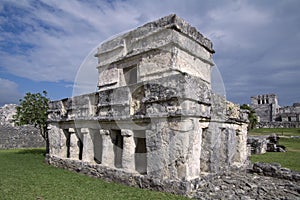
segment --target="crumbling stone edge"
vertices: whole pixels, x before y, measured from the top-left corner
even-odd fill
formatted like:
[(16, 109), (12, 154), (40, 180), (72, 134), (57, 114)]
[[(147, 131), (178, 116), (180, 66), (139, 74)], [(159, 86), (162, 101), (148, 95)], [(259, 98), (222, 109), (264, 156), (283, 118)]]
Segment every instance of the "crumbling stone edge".
[(293, 171), (287, 168), (283, 168), (279, 163), (267, 163), (257, 162), (253, 164), (249, 171), (251, 173), (256, 173), (259, 175), (274, 177), (276, 178), (289, 180), (292, 181), (299, 182), (300, 180), (300, 172)]

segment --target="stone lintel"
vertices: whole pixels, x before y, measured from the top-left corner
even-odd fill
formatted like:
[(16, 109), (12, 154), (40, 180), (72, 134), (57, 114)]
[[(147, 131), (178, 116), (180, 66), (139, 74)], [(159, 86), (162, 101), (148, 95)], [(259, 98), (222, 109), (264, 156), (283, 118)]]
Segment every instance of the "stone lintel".
[(139, 28), (147, 27), (154, 28), (164, 28), (173, 29), (184, 34), (198, 42), (199, 44), (205, 48), (210, 52), (213, 53), (215, 52), (211, 41), (203, 36), (200, 32), (198, 32), (196, 28), (192, 26), (187, 22), (183, 19), (179, 17), (176, 14), (172, 14), (152, 22), (150, 22)]
[(98, 69), (105, 68), (113, 64), (114, 63), (130, 57), (131, 58), (140, 54), (144, 54), (151, 50), (155, 50), (159, 49), (163, 52), (173, 52), (172, 48), (176, 47), (188, 53), (206, 63), (213, 65), (211, 58), (211, 53), (201, 46), (196, 42), (190, 38), (186, 37), (180, 33), (174, 30), (166, 29), (160, 29), (155, 32), (149, 33), (139, 38), (131, 38), (127, 35), (123, 36), (124, 38), (120, 36), (114, 40), (120, 40), (127, 43), (127, 44), (116, 50), (113, 45), (116, 45), (110, 41), (106, 42), (112, 46), (107, 45), (99, 47), (97, 56), (101, 61), (99, 62)]
[(176, 45), (187, 51), (192, 53), (196, 52), (195, 56), (201, 55), (201, 59), (207, 60), (207, 62), (211, 63), (210, 57), (213, 52), (211, 41), (206, 38), (193, 27), (183, 20), (175, 15), (170, 15), (161, 19), (147, 24), (115, 38), (104, 43), (98, 48), (98, 52), (95, 56), (100, 59), (100, 66), (107, 66), (107, 65), (125, 58), (144, 53), (152, 49), (158, 49), (170, 44)]
[(89, 129), (90, 128), (81, 128), (80, 132), (84, 134), (86, 134), (90, 132)]
[(105, 130), (101, 129), (103, 130), (99, 130), (101, 136), (102, 135), (110, 135), (110, 131), (109, 130)]
[(117, 39), (126, 37), (137, 38), (143, 37), (145, 35), (150, 34), (159, 30), (163, 29), (167, 29), (174, 30), (192, 39), (202, 46), (208, 51), (212, 53), (216, 52), (213, 50), (212, 43), (209, 39), (205, 38), (201, 33), (197, 31), (197, 29), (181, 18), (174, 14), (171, 14), (155, 21), (146, 24), (133, 30), (118, 37), (102, 44), (96, 56), (98, 56), (98, 53), (105, 52), (104, 50), (109, 48), (109, 49), (116, 50), (120, 49), (126, 46), (126, 43), (122, 40)]
[(121, 131), (121, 135), (124, 136), (128, 137), (133, 136), (133, 131), (128, 129), (122, 129)]
[(68, 128), (68, 132), (71, 133), (75, 133), (75, 129), (73, 128)]

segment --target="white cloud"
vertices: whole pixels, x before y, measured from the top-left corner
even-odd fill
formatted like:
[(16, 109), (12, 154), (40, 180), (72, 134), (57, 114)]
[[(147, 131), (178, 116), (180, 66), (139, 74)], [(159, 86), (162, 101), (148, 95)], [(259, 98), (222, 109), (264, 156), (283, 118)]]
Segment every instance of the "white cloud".
[[(257, 89), (256, 81), (264, 78), (266, 74), (283, 74), (291, 76), (288, 82), (297, 82), (296, 78), (286, 71), (300, 65), (298, 52), (300, 51), (299, 23), (300, 19), (298, 9), (299, 1), (249, 1), (233, 0), (219, 1), (215, 0), (207, 1), (192, 0), (186, 1), (164, 0), (143, 1), (139, 0), (115, 1), (78, 1), (44, 0), (39, 2), (25, 1), (3, 1), (0, 7), (1, 12), (7, 12), (5, 16), (0, 14), (0, 66), (10, 73), (22, 77), (38, 81), (48, 81), (55, 82), (60, 81), (75, 82), (76, 87), (80, 82), (87, 86), (85, 82), (86, 72), (80, 65), (89, 51), (102, 41), (118, 33), (123, 32), (168, 14), (175, 13), (189, 22), (213, 42), (216, 52), (214, 58), (221, 72), (226, 85), (228, 84), (231, 90), (227, 92), (227, 97), (239, 92), (239, 86)], [(276, 84), (269, 75), (268, 84)], [(8, 5), (12, 6), (12, 10), (6, 11), (4, 8)], [(89, 71), (97, 73), (96, 68), (89, 67)], [(280, 81), (285, 82), (284, 77), (280, 76)], [(295, 69), (294, 74), (299, 74), (299, 70)], [(80, 78), (77, 73), (82, 73)]]
[[(12, 16), (12, 23), (25, 24), (18, 29), (24, 29), (19, 34), (8, 32), (2, 32), (0, 38), (3, 38), (15, 48), (10, 51), (3, 49), (0, 51), (1, 61), (1, 66), (11, 73), (15, 75), (38, 81), (73, 81), (80, 64), (91, 49), (97, 44), (113, 33), (122, 31), (136, 25), (137, 21), (135, 17), (133, 8), (119, 2), (115, 3), (114, 7), (109, 7), (109, 3), (103, 2), (97, 6), (79, 1), (45, 1), (46, 5), (25, 4), (21, 6), (17, 3), (13, 1), (12, 6), (24, 9), (19, 13), (28, 13), (24, 15), (16, 15)], [(105, 9), (105, 13), (100, 11)]]
[(214, 42), (219, 49), (220, 46), (221, 53), (224, 53), (221, 46), (226, 46), (226, 51), (232, 51), (237, 49), (241, 50), (250, 49), (255, 49), (260, 38), (257, 37), (257, 33), (259, 36), (261, 32), (271, 21), (272, 14), (271, 16), (270, 10), (264, 9), (255, 5), (253, 5), (246, 1), (238, 1), (232, 2), (227, 4), (221, 7), (217, 7), (212, 9), (207, 12), (207, 25), (203, 25), (209, 30), (208, 35)]
[(12, 103), (18, 103), (20, 98), (22, 97), (18, 90), (18, 85), (14, 82), (6, 79), (0, 78), (0, 106), (1, 106), (5, 104)]

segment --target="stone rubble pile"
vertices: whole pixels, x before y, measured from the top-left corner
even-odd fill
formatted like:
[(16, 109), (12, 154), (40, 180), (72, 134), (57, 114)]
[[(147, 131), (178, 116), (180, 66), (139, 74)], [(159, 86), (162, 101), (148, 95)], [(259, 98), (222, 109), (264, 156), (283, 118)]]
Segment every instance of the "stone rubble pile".
[(256, 162), (258, 163), (254, 163), (251, 172), (256, 173), (260, 175), (269, 176), (293, 181), (300, 182), (300, 174), (299, 172), (295, 172), (287, 168), (282, 168), (280, 164), (276, 163), (268, 164), (270, 163), (266, 163)]
[[(299, 183), (300, 179), (300, 173), (289, 170), (288, 169), (280, 168), (280, 165), (274, 165), (263, 163), (256, 163), (250, 171), (251, 172), (226, 172), (222, 174), (216, 175), (211, 175), (203, 178), (199, 180), (198, 184), (199, 189), (194, 193), (190, 195), (192, 198), (204, 200), (215, 199), (242, 199), (246, 200), (255, 199), (286, 199), (291, 200), (300, 199), (300, 188)], [(266, 175), (276, 176), (282, 178), (278, 178), (267, 176), (262, 176), (263, 174)], [(281, 171), (281, 175), (279, 175), (279, 171)]]
[(251, 154), (262, 154), (268, 152), (286, 152), (285, 147), (285, 146), (279, 144), (279, 141), (280, 137), (275, 134), (273, 134), (269, 136), (248, 136), (247, 141), (247, 146), (250, 148)]

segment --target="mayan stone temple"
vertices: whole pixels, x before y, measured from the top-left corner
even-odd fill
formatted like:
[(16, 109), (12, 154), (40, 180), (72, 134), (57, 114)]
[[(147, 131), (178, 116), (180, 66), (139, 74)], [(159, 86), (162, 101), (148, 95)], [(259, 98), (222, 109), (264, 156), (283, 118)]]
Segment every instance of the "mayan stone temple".
[(148, 23), (131, 31), (114, 38), (101, 44), (96, 55), (98, 62), (97, 70), (99, 75), (97, 92), (51, 102), (50, 106), (48, 124), (50, 147), (50, 152), (47, 158), (49, 164), (109, 180), (143, 188), (149, 188), (186, 195), (192, 190), (197, 189), (195, 182), (205, 176), (234, 168), (241, 168), (246, 165), (247, 157), (247, 149), (246, 145), (248, 112), (239, 109), (239, 106), (227, 101), (225, 97), (215, 94), (211, 88), (211, 69), (213, 65), (212, 55), (214, 52), (211, 41), (206, 38), (193, 27), (176, 15), (170, 15), (156, 21)]

